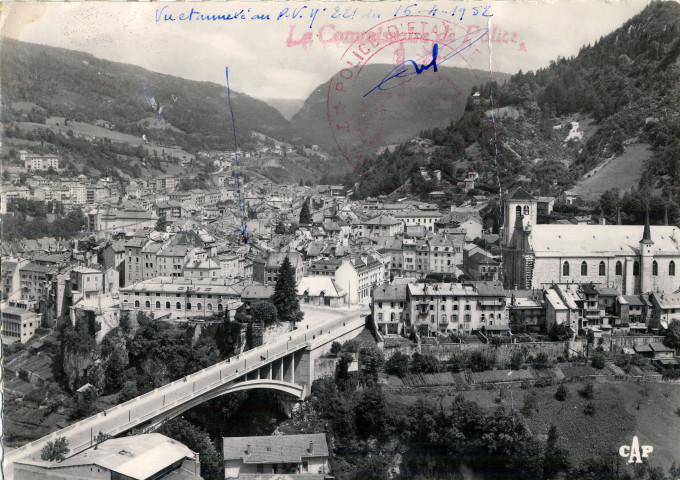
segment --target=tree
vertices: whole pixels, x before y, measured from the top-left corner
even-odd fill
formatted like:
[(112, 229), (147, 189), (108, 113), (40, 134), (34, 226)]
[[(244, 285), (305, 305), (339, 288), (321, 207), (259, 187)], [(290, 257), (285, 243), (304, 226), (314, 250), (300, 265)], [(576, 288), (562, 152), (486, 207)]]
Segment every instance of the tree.
[(555, 394), (555, 398), (559, 401), (565, 401), (567, 397), (568, 393), (568, 391), (565, 385), (561, 384), (558, 388)]
[(529, 417), (534, 411), (538, 411), (538, 401), (536, 393), (532, 391), (531, 393), (527, 394), (524, 398), (524, 402), (522, 407), (521, 412), (524, 416)]
[(336, 355), (342, 351), (342, 346), (339, 342), (335, 341), (334, 341), (331, 346), (330, 352), (332, 355)]
[(302, 312), (300, 311), (299, 300), (297, 296), (296, 273), (287, 255), (283, 261), (279, 269), (273, 297), (273, 302), (277, 310), (279, 321), (286, 322), (293, 322), (293, 324), (302, 319)]
[(549, 430), (545, 454), (544, 453), (543, 467), (544, 473), (543, 478), (548, 479), (554, 478), (561, 472), (567, 471), (570, 467), (567, 454), (565, 451), (557, 447), (558, 435), (556, 426), (552, 425)]
[(69, 442), (66, 437), (60, 437), (53, 441), (48, 441), (41, 451), (41, 459), (45, 461), (61, 461), (65, 459), (70, 450), (68, 447)]
[(99, 444), (104, 442), (110, 438), (111, 438), (111, 436), (102, 432), (103, 431), (99, 431), (98, 435), (94, 438), (95, 447), (93, 448), (96, 450)]
[(162, 232), (166, 232), (166, 228), (168, 224), (168, 221), (166, 216), (162, 216), (157, 219), (157, 221), (155, 227), (155, 231)]
[(125, 335), (130, 335), (132, 332), (132, 326), (130, 316), (128, 311), (123, 311), (120, 315), (119, 326)]
[(522, 352), (517, 350), (511, 354), (510, 363), (510, 368), (513, 370), (519, 370), (521, 367), (523, 363), (523, 356)]
[(280, 221), (276, 226), (274, 232), (276, 234), (281, 235), (285, 234), (287, 230), (283, 221)]
[(412, 355), (411, 368), (414, 373), (435, 373), (439, 372), (440, 368), (440, 362), (434, 355), (430, 354), (422, 354), (417, 352)]
[(301, 209), (299, 219), (299, 224), (312, 224), (313, 222), (312, 215), (311, 215), (309, 203), (311, 202), (309, 196), (303, 203)]
[(252, 305), (250, 312), (253, 322), (263, 322), (266, 326), (277, 322), (277, 310), (275, 306), (269, 301), (261, 301)]
[(398, 350), (397, 352), (390, 357), (385, 363), (385, 369), (388, 374), (396, 375), (401, 378), (405, 376), (408, 372), (409, 362), (409, 357)]
[(680, 320), (674, 319), (669, 325), (668, 329), (664, 331), (664, 338), (663, 343), (666, 347), (675, 349), (677, 354), (680, 350)]
[(221, 451), (216, 448), (207, 432), (184, 419), (180, 417), (168, 421), (159, 428), (158, 432), (186, 445), (188, 448), (200, 454), (201, 470), (201, 475), (207, 480), (215, 480), (223, 478), (222, 456)]
[(362, 347), (359, 352), (359, 362), (361, 371), (369, 382), (377, 382), (379, 373), (384, 364), (384, 357), (382, 351), (375, 347)]
[(591, 366), (596, 369), (603, 369), (606, 365), (606, 360), (605, 356), (601, 353), (596, 353), (592, 358), (591, 362)]

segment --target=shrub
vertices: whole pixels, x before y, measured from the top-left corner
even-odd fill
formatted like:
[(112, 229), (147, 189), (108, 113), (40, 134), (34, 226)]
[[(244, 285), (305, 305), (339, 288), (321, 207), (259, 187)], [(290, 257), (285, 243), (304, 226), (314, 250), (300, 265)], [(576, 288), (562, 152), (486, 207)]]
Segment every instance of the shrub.
[(588, 403), (584, 408), (583, 413), (587, 415), (594, 415), (595, 411), (595, 408), (593, 404), (592, 403)]
[(538, 411), (538, 401), (537, 396), (535, 392), (532, 392), (524, 397), (524, 403), (521, 412), (524, 416), (529, 417), (534, 411)]
[(578, 393), (582, 398), (587, 399), (593, 399), (594, 397), (594, 387), (592, 383), (588, 382), (583, 389), (579, 390)]
[(565, 401), (567, 397), (568, 393), (568, 391), (565, 385), (561, 384), (558, 388), (555, 394), (555, 398), (559, 401)]
[(521, 352), (520, 351), (516, 351), (512, 353), (510, 360), (510, 368), (513, 370), (519, 370), (521, 367), (523, 363), (523, 356)]
[(606, 364), (606, 360), (604, 355), (600, 354), (595, 354), (592, 359), (591, 362), (592, 367), (596, 369), (602, 369), (604, 368)]
[(539, 352), (536, 356), (532, 361), (534, 368), (539, 369), (545, 369), (550, 367), (551, 363), (548, 354), (544, 352)]
[(330, 353), (333, 355), (337, 355), (342, 350), (342, 346), (339, 342), (335, 341), (334, 341), (331, 346)]

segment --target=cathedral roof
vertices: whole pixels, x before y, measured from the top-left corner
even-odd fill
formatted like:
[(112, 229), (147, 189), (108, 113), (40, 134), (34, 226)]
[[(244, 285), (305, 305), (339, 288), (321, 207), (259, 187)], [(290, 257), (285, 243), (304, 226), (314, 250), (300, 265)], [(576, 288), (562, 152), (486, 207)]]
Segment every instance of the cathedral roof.
[(521, 187), (517, 187), (512, 190), (506, 195), (505, 200), (536, 200), (536, 198)]
[[(547, 257), (592, 257), (637, 255), (645, 227), (641, 225), (574, 225), (541, 224), (533, 225), (530, 240), (533, 252), (538, 256)], [(652, 250), (653, 255), (680, 255), (680, 229), (674, 226), (650, 226), (650, 235), (654, 240)]]

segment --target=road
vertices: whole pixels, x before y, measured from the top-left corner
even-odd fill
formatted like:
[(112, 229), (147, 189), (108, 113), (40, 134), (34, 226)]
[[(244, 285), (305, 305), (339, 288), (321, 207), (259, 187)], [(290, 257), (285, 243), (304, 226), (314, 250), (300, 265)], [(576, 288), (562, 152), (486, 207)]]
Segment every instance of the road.
[(72, 455), (92, 446), (92, 439), (101, 432), (114, 436), (139, 425), (165, 412), (173, 410), (197, 397), (226, 384), (281, 357), (332, 336), (338, 336), (363, 322), (360, 312), (354, 311), (347, 312), (342, 316), (338, 316), (339, 311), (330, 319), (317, 322), (318, 317), (315, 312), (296, 330), (260, 347), (248, 351), (123, 403), (7, 453), (4, 460), (4, 468), (5, 478), (12, 478), (11, 464), (20, 459), (30, 459), (39, 460), (42, 447), (49, 441), (64, 436), (68, 438)]

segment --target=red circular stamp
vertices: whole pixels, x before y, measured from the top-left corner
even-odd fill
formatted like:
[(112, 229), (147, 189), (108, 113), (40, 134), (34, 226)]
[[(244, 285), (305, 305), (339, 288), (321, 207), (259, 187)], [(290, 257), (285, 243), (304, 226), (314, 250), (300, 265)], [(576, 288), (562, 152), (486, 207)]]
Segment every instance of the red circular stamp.
[[(384, 21), (357, 35), (355, 40), (341, 56), (341, 69), (328, 83), (327, 114), (331, 134), (340, 153), (358, 173), (364, 175), (359, 165), (368, 151), (376, 151), (379, 147), (405, 141), (396, 123), (403, 125), (403, 119), (411, 118), (417, 108), (421, 119), (431, 109), (453, 110), (457, 106), (464, 106), (470, 93), (457, 84), (454, 74), (437, 74), (441, 67), (466, 65), (477, 78), (477, 86), (489, 78), (480, 78), (473, 65), (489, 67), (489, 56), (484, 53), (484, 45), (488, 40), (489, 28), (472, 25), (463, 25), (443, 19), (426, 16), (404, 16)], [(418, 131), (436, 126), (417, 125)], [(385, 68), (384, 64), (395, 65), (393, 69)], [(372, 182), (381, 183), (380, 179), (371, 178)], [(381, 68), (375, 69), (373, 64), (382, 64)]]

